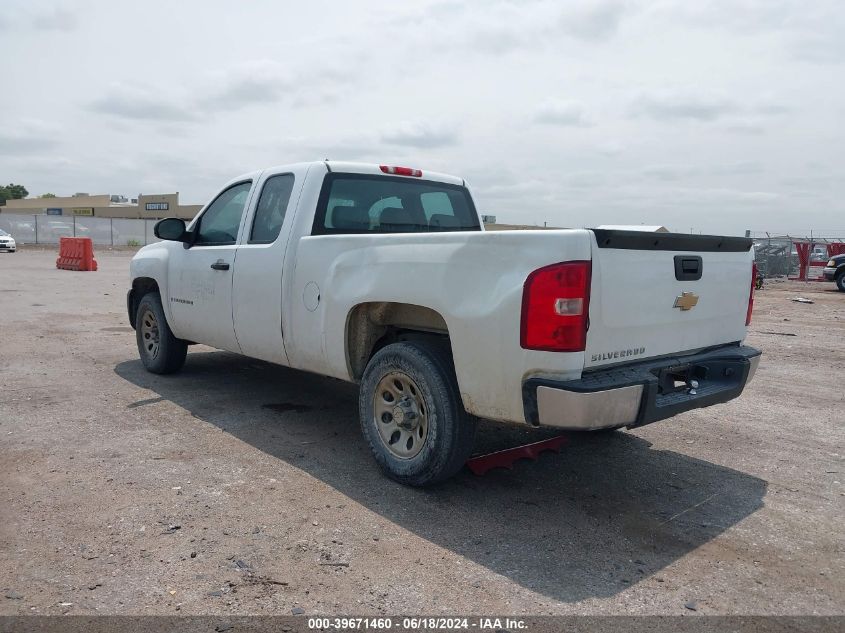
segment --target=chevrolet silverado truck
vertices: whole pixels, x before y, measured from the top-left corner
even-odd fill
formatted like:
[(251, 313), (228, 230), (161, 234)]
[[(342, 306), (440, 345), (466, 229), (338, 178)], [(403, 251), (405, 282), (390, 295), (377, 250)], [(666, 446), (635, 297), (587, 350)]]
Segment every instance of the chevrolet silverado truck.
[(830, 258), (823, 270), (823, 276), (825, 280), (835, 282), (840, 291), (845, 292), (845, 254), (840, 254)]
[(751, 239), (605, 229), (484, 231), (467, 184), (459, 177), (404, 167), (325, 161), (287, 165), (246, 174), (229, 182), (189, 224), (173, 217), (159, 221), (154, 232), (161, 241), (144, 247), (133, 257), (127, 304), (142, 363), (151, 373), (166, 374), (182, 369), (189, 344), (196, 343), (359, 384), (360, 426), (376, 460), (387, 475), (405, 484), (421, 486), (441, 482), (456, 473), (471, 454), (477, 418), (573, 430), (632, 428), (736, 398), (755, 372), (761, 352), (742, 344), (752, 312), (754, 274)]

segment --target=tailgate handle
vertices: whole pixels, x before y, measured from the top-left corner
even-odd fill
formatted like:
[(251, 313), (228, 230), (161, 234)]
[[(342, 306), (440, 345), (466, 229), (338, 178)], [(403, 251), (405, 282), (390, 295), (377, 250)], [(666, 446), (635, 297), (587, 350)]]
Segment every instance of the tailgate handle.
[(703, 267), (702, 259), (700, 256), (684, 255), (675, 255), (674, 260), (675, 276), (678, 281), (693, 281), (698, 280), (702, 277)]

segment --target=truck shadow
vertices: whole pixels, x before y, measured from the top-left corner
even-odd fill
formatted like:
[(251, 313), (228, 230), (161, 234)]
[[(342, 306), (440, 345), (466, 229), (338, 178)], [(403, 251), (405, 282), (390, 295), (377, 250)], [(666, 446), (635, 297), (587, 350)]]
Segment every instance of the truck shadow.
[[(377, 514), (411, 532), (537, 592), (566, 602), (613, 595), (658, 574), (660, 570), (724, 532), (762, 507), (767, 485), (763, 480), (678, 453), (651, 449), (651, 444), (631, 433), (575, 434), (559, 455), (545, 454), (536, 462), (519, 462), (513, 471), (497, 470), (478, 478), (466, 471), (437, 489), (423, 490), (407, 488), (384, 479), (372, 459), (357, 426), (357, 387), (339, 381), (284, 368), (223, 352), (193, 352), (180, 375), (161, 377), (146, 373), (138, 360), (119, 363), (114, 371), (125, 380), (154, 392), (267, 454), (307, 472)], [(485, 422), (480, 430), (480, 449), (485, 451), (542, 439), (556, 434)]]

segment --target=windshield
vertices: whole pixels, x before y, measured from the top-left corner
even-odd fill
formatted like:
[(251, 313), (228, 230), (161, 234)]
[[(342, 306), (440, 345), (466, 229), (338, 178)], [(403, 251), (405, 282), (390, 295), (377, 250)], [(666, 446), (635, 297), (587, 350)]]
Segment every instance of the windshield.
[(0, 236), (10, 236), (10, 234), (5, 231), (1, 229), (0, 230)]
[(397, 177), (356, 174), (331, 173), (326, 176), (318, 204), (313, 230), (313, 234), (400, 233), (417, 232), (481, 231), (473, 202), (466, 187), (438, 182)]

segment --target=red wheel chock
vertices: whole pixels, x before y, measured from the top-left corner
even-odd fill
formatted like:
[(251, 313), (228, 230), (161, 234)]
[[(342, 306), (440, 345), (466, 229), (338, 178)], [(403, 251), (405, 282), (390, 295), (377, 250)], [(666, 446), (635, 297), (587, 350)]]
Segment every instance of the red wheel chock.
[(541, 452), (548, 451), (559, 452), (561, 447), (568, 441), (567, 436), (561, 435), (541, 441), (498, 451), (492, 453), (471, 458), (466, 463), (467, 467), (476, 475), (480, 476), (492, 469), (497, 467), (512, 469), (514, 464), (517, 460), (526, 458), (536, 460)]

